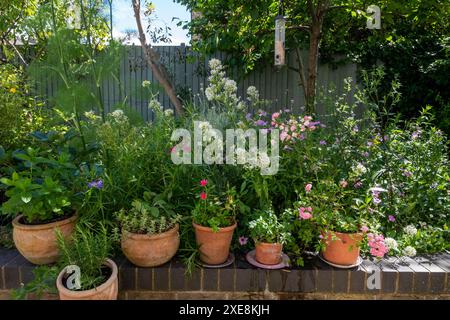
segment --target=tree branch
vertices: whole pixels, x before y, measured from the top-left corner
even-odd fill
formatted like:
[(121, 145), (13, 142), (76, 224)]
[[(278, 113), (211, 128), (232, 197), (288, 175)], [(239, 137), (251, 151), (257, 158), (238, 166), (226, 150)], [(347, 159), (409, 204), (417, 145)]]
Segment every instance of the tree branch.
[(146, 56), (146, 60), (156, 78), (162, 86), (169, 97), (170, 100), (175, 107), (177, 114), (183, 114), (184, 112), (183, 107), (181, 102), (176, 94), (175, 88), (171, 81), (167, 71), (163, 64), (160, 62), (159, 55), (152, 47), (151, 45), (147, 45), (145, 35), (140, 16), (140, 10), (141, 0), (132, 0), (135, 18), (138, 30), (139, 39), (145, 55)]

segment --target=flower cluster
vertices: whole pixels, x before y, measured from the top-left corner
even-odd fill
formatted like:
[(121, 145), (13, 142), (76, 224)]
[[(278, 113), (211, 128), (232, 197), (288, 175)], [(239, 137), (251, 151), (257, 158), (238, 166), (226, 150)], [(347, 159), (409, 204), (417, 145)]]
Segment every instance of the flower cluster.
[(271, 126), (280, 130), (280, 140), (286, 143), (291, 141), (293, 142), (305, 139), (305, 134), (309, 131), (313, 131), (317, 129), (320, 124), (320, 121), (313, 121), (313, 117), (309, 116), (298, 117), (290, 116), (289, 119), (282, 120), (283, 111), (279, 111), (272, 114), (271, 119)]
[(90, 189), (94, 188), (98, 189), (102, 189), (103, 187), (103, 181), (100, 179), (96, 180), (95, 180), (88, 183), (88, 186)]
[(311, 219), (312, 217), (312, 211), (313, 211), (312, 207), (301, 207), (298, 209), (299, 213), (299, 219), (306, 220)]
[(370, 232), (367, 236), (368, 240), (368, 244), (370, 248), (370, 254), (375, 257), (379, 258), (383, 258), (385, 254), (387, 254), (389, 250), (385, 243), (385, 240), (383, 235), (375, 235), (371, 233)]
[[(243, 110), (246, 106), (244, 102), (237, 96), (237, 85), (235, 81), (231, 79), (227, 78), (223, 67), (221, 62), (217, 59), (211, 59), (209, 62), (210, 71), (210, 75), (208, 78), (209, 84), (204, 92), (207, 100), (211, 102), (217, 103), (221, 105), (230, 110), (234, 108), (238, 110)], [(250, 93), (254, 93), (251, 89)]]

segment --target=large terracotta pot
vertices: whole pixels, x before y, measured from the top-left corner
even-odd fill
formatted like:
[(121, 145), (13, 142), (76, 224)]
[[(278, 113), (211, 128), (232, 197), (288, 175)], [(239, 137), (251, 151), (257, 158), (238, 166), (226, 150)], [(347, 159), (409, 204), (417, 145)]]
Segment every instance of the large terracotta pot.
[(328, 231), (322, 234), (324, 238), (325, 242), (325, 248), (322, 252), (323, 256), (327, 261), (340, 265), (352, 265), (356, 264), (359, 256), (360, 251), (359, 244), (364, 236), (360, 233), (354, 233), (354, 234), (334, 232), (332, 231)]
[(155, 235), (138, 234), (129, 232), (125, 230), (122, 231), (121, 244), (122, 249), (126, 257), (134, 264), (141, 267), (152, 267), (161, 265), (169, 261), (176, 253), (178, 249), (180, 241), (179, 232), (179, 224), (176, 224), (173, 228), (163, 233)]
[(32, 263), (39, 265), (48, 264), (56, 262), (59, 256), (59, 250), (57, 246), (55, 229), (59, 229), (65, 239), (69, 238), (73, 231), (77, 220), (77, 216), (75, 213), (74, 215), (66, 219), (45, 224), (33, 225), (29, 225), (21, 223), (22, 215), (17, 216), (13, 221), (13, 239), (16, 247), (25, 258)]
[(282, 252), (282, 244), (278, 243), (266, 243), (258, 242), (260, 243), (256, 243), (255, 248), (256, 246), (256, 252), (255, 257), (258, 262), (262, 264), (269, 265), (273, 265), (277, 264), (281, 262)]
[(104, 266), (108, 266), (111, 270), (111, 275), (106, 282), (97, 287), (93, 289), (81, 291), (70, 290), (63, 284), (63, 280), (66, 274), (66, 267), (58, 275), (56, 283), (59, 294), (60, 300), (117, 300), (118, 290), (118, 270), (117, 266), (113, 260), (107, 259)]
[(199, 247), (201, 261), (207, 264), (215, 265), (224, 263), (227, 260), (234, 230), (237, 226), (236, 221), (232, 226), (221, 228), (215, 233), (212, 228), (208, 227), (201, 226), (194, 223), (193, 224), (195, 230), (196, 240)]

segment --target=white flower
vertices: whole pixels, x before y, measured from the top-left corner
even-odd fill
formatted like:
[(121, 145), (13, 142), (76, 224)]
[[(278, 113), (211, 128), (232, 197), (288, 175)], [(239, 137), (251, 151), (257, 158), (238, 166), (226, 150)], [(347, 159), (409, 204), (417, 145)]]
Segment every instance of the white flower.
[(409, 257), (413, 257), (415, 256), (417, 252), (416, 253), (416, 249), (411, 246), (406, 246), (408, 247), (404, 248), (403, 253), (404, 255)]
[(249, 86), (247, 89), (248, 100), (255, 101), (259, 99), (259, 93), (255, 86)]
[(259, 159), (258, 166), (261, 168), (266, 168), (270, 166), (270, 159), (266, 152), (260, 152), (259, 155)]
[(210, 101), (214, 100), (215, 96), (212, 88), (210, 87), (209, 87), (205, 89), (205, 95), (208, 101)]
[(360, 163), (357, 164), (357, 165), (352, 168), (352, 171), (358, 176), (359, 176), (366, 173), (367, 172), (367, 168), (363, 165)]
[(172, 109), (167, 109), (164, 111), (164, 115), (168, 117), (173, 116), (174, 112)]
[(209, 61), (209, 67), (214, 70), (215, 69), (220, 69), (222, 68), (222, 64), (220, 60), (214, 58)]
[(413, 236), (417, 234), (417, 230), (413, 225), (409, 225), (407, 226), (403, 229), (405, 233), (411, 236)]
[(142, 83), (142, 87), (144, 87), (145, 88), (150, 86), (151, 84), (151, 82), (147, 80), (144, 80)]
[(123, 110), (119, 109), (116, 110), (111, 113), (111, 114), (113, 117), (118, 118), (122, 117), (124, 114)]
[(224, 86), (224, 90), (228, 92), (233, 92), (237, 91), (237, 85), (235, 81), (230, 79), (227, 79), (225, 82)]
[(205, 131), (211, 128), (212, 128), (212, 127), (209, 122), (205, 121), (201, 121), (203, 122), (200, 122), (198, 126), (201, 130)]
[(163, 106), (159, 103), (160, 102), (154, 99), (153, 99), (149, 101), (148, 108), (155, 111), (156, 112), (163, 111)]
[(238, 103), (236, 107), (238, 111), (239, 110), (243, 110), (246, 106), (245, 103), (243, 103), (242, 101)]
[(397, 250), (398, 248), (398, 244), (396, 240), (392, 238), (388, 237), (384, 239), (384, 242), (386, 246), (389, 250)]

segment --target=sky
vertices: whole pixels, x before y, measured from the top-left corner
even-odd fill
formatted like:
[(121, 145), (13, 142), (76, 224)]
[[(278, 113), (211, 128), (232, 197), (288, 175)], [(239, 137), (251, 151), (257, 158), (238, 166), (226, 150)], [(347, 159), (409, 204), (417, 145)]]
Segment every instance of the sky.
[[(155, 12), (157, 19), (156, 24), (163, 27), (166, 23), (172, 30), (172, 43), (165, 45), (179, 45), (183, 43), (189, 44), (189, 38), (186, 31), (181, 28), (176, 26), (177, 20), (172, 22), (172, 18), (176, 17), (184, 21), (190, 21), (190, 13), (185, 6), (173, 2), (173, 0), (152, 0), (155, 7)], [(114, 37), (123, 37), (126, 30), (136, 30), (136, 24), (133, 11), (131, 4), (131, 0), (113, 0), (113, 33)], [(141, 9), (141, 18), (145, 29), (147, 25), (143, 14), (143, 9)], [(139, 44), (138, 38), (133, 38), (131, 43)], [(147, 41), (151, 42), (148, 35), (147, 36)], [(141, 0), (142, 6), (145, 0)]]

